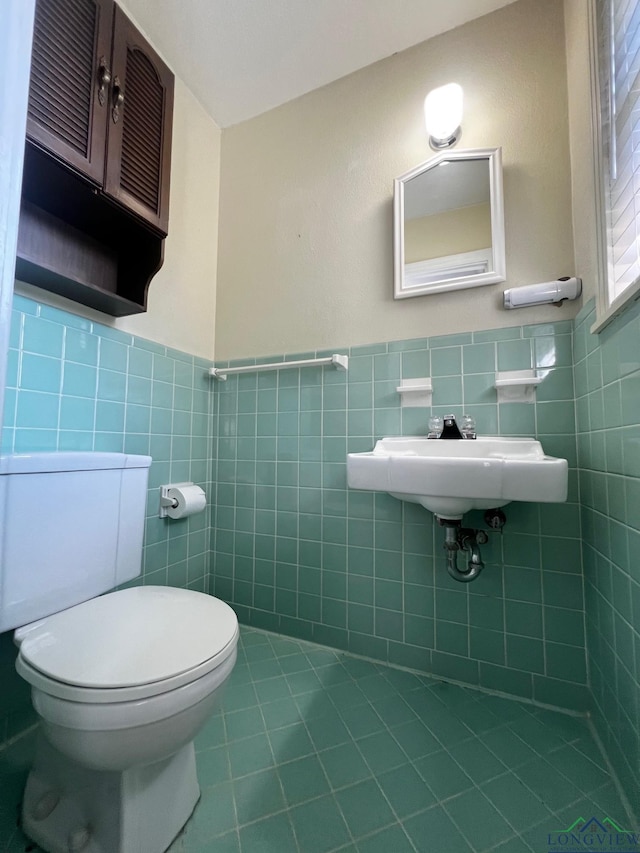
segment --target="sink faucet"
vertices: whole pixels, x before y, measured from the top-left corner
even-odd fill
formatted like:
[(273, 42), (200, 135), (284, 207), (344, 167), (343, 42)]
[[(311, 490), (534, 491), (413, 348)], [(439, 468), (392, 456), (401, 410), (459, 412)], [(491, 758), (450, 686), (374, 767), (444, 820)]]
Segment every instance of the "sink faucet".
[(443, 427), (440, 435), (440, 439), (462, 439), (463, 436), (458, 426), (454, 415), (450, 414), (445, 416), (443, 420)]
[(475, 424), (474, 419), (467, 415), (463, 415), (460, 428), (453, 414), (444, 416), (442, 430), (439, 436), (440, 439), (476, 439)]

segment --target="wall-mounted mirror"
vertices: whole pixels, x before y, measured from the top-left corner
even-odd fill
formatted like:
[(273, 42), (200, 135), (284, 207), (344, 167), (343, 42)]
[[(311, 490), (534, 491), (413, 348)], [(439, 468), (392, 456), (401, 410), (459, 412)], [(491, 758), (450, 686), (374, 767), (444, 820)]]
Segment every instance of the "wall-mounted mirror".
[(505, 280), (505, 248), (501, 148), (452, 151), (442, 153), (394, 180), (394, 299), (497, 283)]

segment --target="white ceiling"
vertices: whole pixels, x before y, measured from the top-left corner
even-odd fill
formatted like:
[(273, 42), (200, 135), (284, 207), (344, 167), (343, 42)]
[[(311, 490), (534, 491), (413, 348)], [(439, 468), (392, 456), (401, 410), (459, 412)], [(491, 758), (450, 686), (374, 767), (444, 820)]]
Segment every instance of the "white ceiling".
[(186, 83), (220, 127), (226, 127), (257, 115), (386, 57), (508, 4), (514, 0), (125, 0), (124, 4), (179, 77)]

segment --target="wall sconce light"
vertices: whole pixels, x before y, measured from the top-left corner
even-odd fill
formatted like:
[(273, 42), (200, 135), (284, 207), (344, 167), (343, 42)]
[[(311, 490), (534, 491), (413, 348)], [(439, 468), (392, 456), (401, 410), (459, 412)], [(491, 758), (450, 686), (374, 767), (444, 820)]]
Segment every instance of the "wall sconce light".
[(425, 122), (431, 148), (435, 150), (441, 150), (451, 147), (457, 143), (461, 135), (461, 125), (463, 110), (463, 91), (461, 86), (455, 83), (451, 83), (430, 91), (424, 103)]

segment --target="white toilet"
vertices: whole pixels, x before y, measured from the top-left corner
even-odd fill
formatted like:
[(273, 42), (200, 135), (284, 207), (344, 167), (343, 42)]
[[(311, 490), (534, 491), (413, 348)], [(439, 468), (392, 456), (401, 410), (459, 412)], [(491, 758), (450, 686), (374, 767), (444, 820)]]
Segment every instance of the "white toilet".
[(189, 818), (199, 797), (193, 739), (211, 713), (235, 664), (238, 630), (236, 614), (223, 602), (198, 592), (159, 586), (136, 587), (100, 595), (140, 574), (148, 475), (150, 457), (121, 454), (72, 452), (0, 456), (0, 632), (13, 628), (19, 651), (16, 669), (32, 687), (32, 700), (42, 725), (35, 761), (28, 778), (23, 805), (23, 830), (48, 853), (163, 853)]

